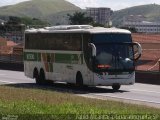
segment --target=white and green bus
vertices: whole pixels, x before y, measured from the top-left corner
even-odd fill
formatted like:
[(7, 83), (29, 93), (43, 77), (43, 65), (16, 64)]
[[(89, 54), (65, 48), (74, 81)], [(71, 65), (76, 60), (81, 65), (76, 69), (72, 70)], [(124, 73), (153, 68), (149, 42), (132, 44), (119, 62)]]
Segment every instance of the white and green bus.
[(63, 25), (59, 26), (56, 26), (39, 29), (30, 29), (26, 30), (25, 35), (24, 61), (24, 71), (26, 76), (31, 78), (35, 78), (37, 84), (43, 84), (49, 80), (54, 81), (64, 82), (81, 86), (85, 85), (90, 86), (112, 86), (113, 90), (118, 90), (121, 85), (131, 85), (135, 83), (135, 63), (141, 55), (142, 49), (139, 43), (134, 43), (132, 40), (130, 31), (122, 29), (114, 28), (93, 27), (89, 25)]

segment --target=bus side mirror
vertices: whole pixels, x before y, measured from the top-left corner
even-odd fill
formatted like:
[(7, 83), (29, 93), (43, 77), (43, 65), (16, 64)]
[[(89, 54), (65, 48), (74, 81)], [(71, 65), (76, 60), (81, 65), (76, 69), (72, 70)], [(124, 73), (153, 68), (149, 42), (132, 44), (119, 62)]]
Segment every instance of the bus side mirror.
[(93, 43), (89, 43), (88, 46), (92, 48), (92, 57), (95, 57), (96, 55), (96, 50), (97, 52), (96, 47)]
[(141, 57), (142, 53), (142, 49), (141, 45), (137, 42), (135, 42), (133, 43), (134, 57), (134, 61), (136, 61)]

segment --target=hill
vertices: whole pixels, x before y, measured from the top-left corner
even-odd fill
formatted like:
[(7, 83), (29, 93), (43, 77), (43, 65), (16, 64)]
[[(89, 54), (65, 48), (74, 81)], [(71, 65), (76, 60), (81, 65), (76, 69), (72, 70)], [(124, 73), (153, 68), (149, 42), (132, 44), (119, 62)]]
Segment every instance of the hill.
[[(54, 22), (49, 19), (52, 18), (53, 18), (55, 13), (57, 17), (57, 13), (64, 13), (60, 15), (63, 16), (72, 11), (76, 11), (81, 10), (80, 8), (64, 0), (30, 0), (32, 1), (28, 1), (20, 3), (15, 5), (5, 6), (0, 8), (0, 15), (11, 16), (26, 17), (39, 18), (37, 19), (50, 20), (48, 21), (52, 23)], [(58, 23), (60, 19), (58, 19), (59, 15), (57, 18)]]
[[(68, 13), (71, 14), (75, 12), (76, 11), (81, 11), (81, 9), (71, 3), (64, 0), (31, 0), (29, 1), (23, 2), (15, 5), (11, 5), (2, 7), (0, 7), (0, 16), (10, 16), (27, 17), (36, 18), (44, 20), (48, 22), (53, 25), (60, 24), (64, 24), (68, 23), (67, 16)], [(148, 5), (144, 5), (132, 7), (116, 11), (114, 11), (114, 13), (112, 17), (113, 25), (116, 26), (120, 25), (122, 22), (124, 17), (130, 15), (143, 15), (145, 16), (147, 21), (160, 21), (160, 5), (154, 4), (150, 4)]]
[(154, 4), (147, 4), (149, 5), (144, 5), (132, 7), (116, 11), (115, 10), (112, 18), (114, 26), (115, 25), (120, 25), (122, 22), (124, 17), (130, 15), (144, 15), (144, 17), (145, 17), (147, 21), (160, 21), (160, 5)]

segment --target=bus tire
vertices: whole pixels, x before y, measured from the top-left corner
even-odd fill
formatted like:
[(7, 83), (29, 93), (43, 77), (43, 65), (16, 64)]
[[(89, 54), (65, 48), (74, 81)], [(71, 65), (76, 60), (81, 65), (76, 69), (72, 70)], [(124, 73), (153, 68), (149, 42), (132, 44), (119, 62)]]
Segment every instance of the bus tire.
[(40, 78), (39, 73), (37, 69), (38, 68), (35, 68), (33, 74), (33, 78), (35, 78), (36, 84), (40, 84)]
[(112, 85), (113, 90), (119, 90), (121, 86), (122, 85), (117, 84), (113, 84), (115, 85)]
[(40, 83), (41, 85), (45, 84), (45, 74), (43, 69), (40, 70), (39, 80), (40, 78)]
[(76, 76), (76, 85), (82, 87), (83, 85), (83, 78), (81, 73), (79, 71)]

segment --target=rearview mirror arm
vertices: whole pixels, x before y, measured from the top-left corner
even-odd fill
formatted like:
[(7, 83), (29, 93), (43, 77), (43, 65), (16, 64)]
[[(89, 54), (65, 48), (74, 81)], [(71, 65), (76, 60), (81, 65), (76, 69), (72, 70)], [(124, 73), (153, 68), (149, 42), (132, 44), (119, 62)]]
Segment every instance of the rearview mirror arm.
[(89, 43), (88, 46), (92, 48), (92, 56), (95, 57), (97, 52), (96, 46), (92, 43)]

